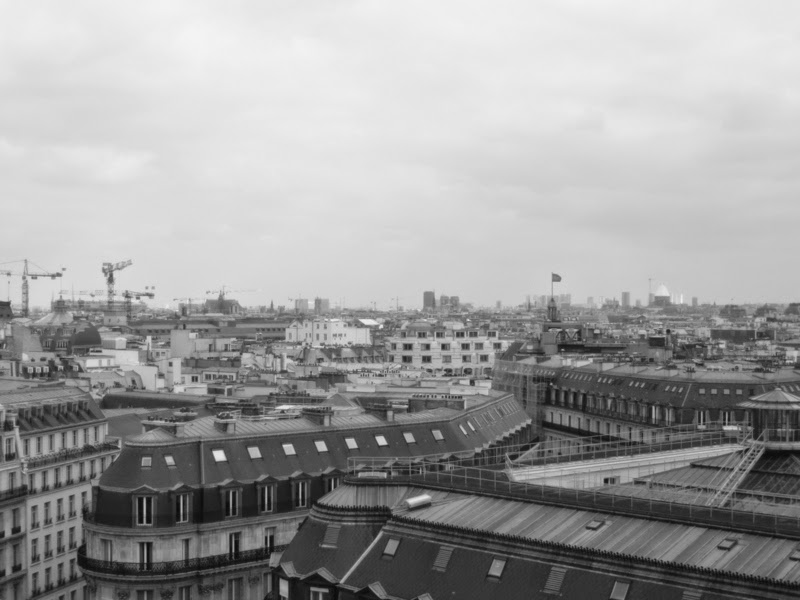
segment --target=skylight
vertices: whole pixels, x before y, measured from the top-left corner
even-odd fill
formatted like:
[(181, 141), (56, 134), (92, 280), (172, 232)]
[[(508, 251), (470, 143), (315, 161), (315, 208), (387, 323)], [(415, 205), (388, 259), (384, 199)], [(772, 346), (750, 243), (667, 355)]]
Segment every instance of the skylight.
[(286, 456), (295, 456), (296, 452), (294, 447), (292, 443), (285, 443), (281, 445)]
[(384, 557), (390, 558), (394, 556), (399, 545), (399, 539), (391, 538), (388, 540), (382, 555)]
[(630, 581), (615, 581), (609, 600), (626, 600), (629, 588), (630, 588)]
[(433, 436), (436, 441), (443, 441), (444, 437), (440, 429), (434, 429), (432, 430), (431, 431)]
[(224, 449), (213, 449), (212, 452), (213, 457), (217, 463), (227, 462), (227, 458)]
[(468, 433), (464, 426), (461, 424), (459, 424), (459, 427), (463, 434), (466, 436), (468, 435)]
[(475, 432), (476, 430), (475, 426), (473, 425), (471, 421), (469, 421), (468, 419), (467, 424), (472, 431)]
[(261, 459), (262, 457), (259, 447), (255, 446), (248, 446), (247, 449), (249, 455), (251, 459)]
[(500, 558), (494, 558), (490, 567), (487, 577), (495, 578), (499, 579), (502, 575), (506, 564), (506, 559)]
[(328, 452), (328, 448), (325, 441), (323, 440), (316, 440), (314, 443), (316, 448), (319, 453), (323, 453)]
[(142, 456), (141, 459), (141, 467), (146, 468), (148, 468), (152, 466), (152, 456)]
[(352, 437), (348, 437), (344, 439), (349, 450), (354, 450), (358, 449), (358, 445), (356, 439)]
[(170, 467), (175, 467), (176, 465), (173, 455), (164, 455), (164, 459), (167, 466)]
[(384, 435), (378, 434), (379, 435), (375, 435), (375, 440), (379, 447), (387, 446), (389, 444), (388, 443)]
[(412, 444), (416, 443), (415, 437), (414, 436), (412, 432), (404, 432), (403, 435), (405, 440), (408, 444)]

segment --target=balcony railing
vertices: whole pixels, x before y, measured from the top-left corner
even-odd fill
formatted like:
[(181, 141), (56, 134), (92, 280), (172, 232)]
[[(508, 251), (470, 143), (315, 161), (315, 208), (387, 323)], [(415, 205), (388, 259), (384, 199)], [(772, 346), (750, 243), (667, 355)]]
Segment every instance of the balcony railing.
[(148, 564), (98, 560), (86, 556), (86, 546), (82, 545), (78, 551), (78, 565), (84, 571), (114, 575), (131, 576), (159, 576), (207, 570), (212, 570), (235, 565), (268, 560), (272, 552), (279, 552), (284, 550), (286, 546), (281, 546), (240, 551), (233, 555), (228, 553), (194, 558), (185, 560), (147, 563)]
[(0, 502), (11, 499), (22, 497), (28, 494), (28, 486), (24, 485), (0, 492)]
[(11, 533), (13, 535), (15, 535), (21, 532), (22, 531), (22, 527), (20, 526), (14, 526), (13, 528), (12, 526)]
[(88, 444), (80, 448), (76, 448), (64, 449), (60, 451), (42, 456), (33, 457), (27, 458), (27, 464), (29, 469), (58, 463), (112, 451), (118, 451), (119, 447), (115, 444), (109, 443), (103, 443), (94, 445)]

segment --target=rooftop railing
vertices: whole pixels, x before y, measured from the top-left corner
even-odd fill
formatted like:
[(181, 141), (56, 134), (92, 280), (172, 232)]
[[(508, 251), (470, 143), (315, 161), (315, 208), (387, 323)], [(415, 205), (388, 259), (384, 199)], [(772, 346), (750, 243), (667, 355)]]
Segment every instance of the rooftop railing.
[(774, 535), (781, 537), (800, 540), (800, 517), (762, 512), (755, 504), (751, 510), (704, 506), (696, 503), (621, 495), (601, 488), (583, 489), (550, 486), (537, 483), (511, 481), (501, 466), (497, 465), (493, 468), (458, 467), (446, 462), (415, 462), (405, 458), (390, 459), (361, 457), (348, 459), (347, 483), (362, 485), (414, 485), (447, 491), (461, 491), (570, 508), (627, 515), (646, 519), (667, 521)]

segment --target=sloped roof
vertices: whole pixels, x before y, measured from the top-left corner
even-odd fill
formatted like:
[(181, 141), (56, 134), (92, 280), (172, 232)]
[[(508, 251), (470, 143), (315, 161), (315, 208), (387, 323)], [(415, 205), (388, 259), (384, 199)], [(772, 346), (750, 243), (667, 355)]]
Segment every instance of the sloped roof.
[(787, 392), (779, 388), (775, 389), (760, 395), (752, 397), (735, 405), (739, 408), (758, 409), (800, 410), (800, 397)]

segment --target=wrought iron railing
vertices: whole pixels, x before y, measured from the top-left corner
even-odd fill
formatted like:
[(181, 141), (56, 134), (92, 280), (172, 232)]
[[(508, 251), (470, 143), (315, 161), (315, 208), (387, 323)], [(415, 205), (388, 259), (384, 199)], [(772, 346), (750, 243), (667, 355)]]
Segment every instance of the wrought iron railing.
[(29, 469), (58, 463), (83, 457), (96, 455), (107, 452), (117, 451), (121, 448), (115, 444), (107, 442), (93, 445), (89, 444), (79, 448), (64, 449), (54, 453), (42, 456), (28, 458), (26, 461)]
[(88, 557), (86, 553), (86, 545), (81, 545), (78, 550), (78, 564), (82, 570), (90, 572), (126, 576), (159, 576), (216, 569), (241, 564), (260, 561), (268, 561), (272, 552), (282, 552), (286, 546), (276, 546), (269, 548), (260, 548), (216, 555), (197, 557), (183, 560), (160, 562), (137, 563), (100, 560)]

